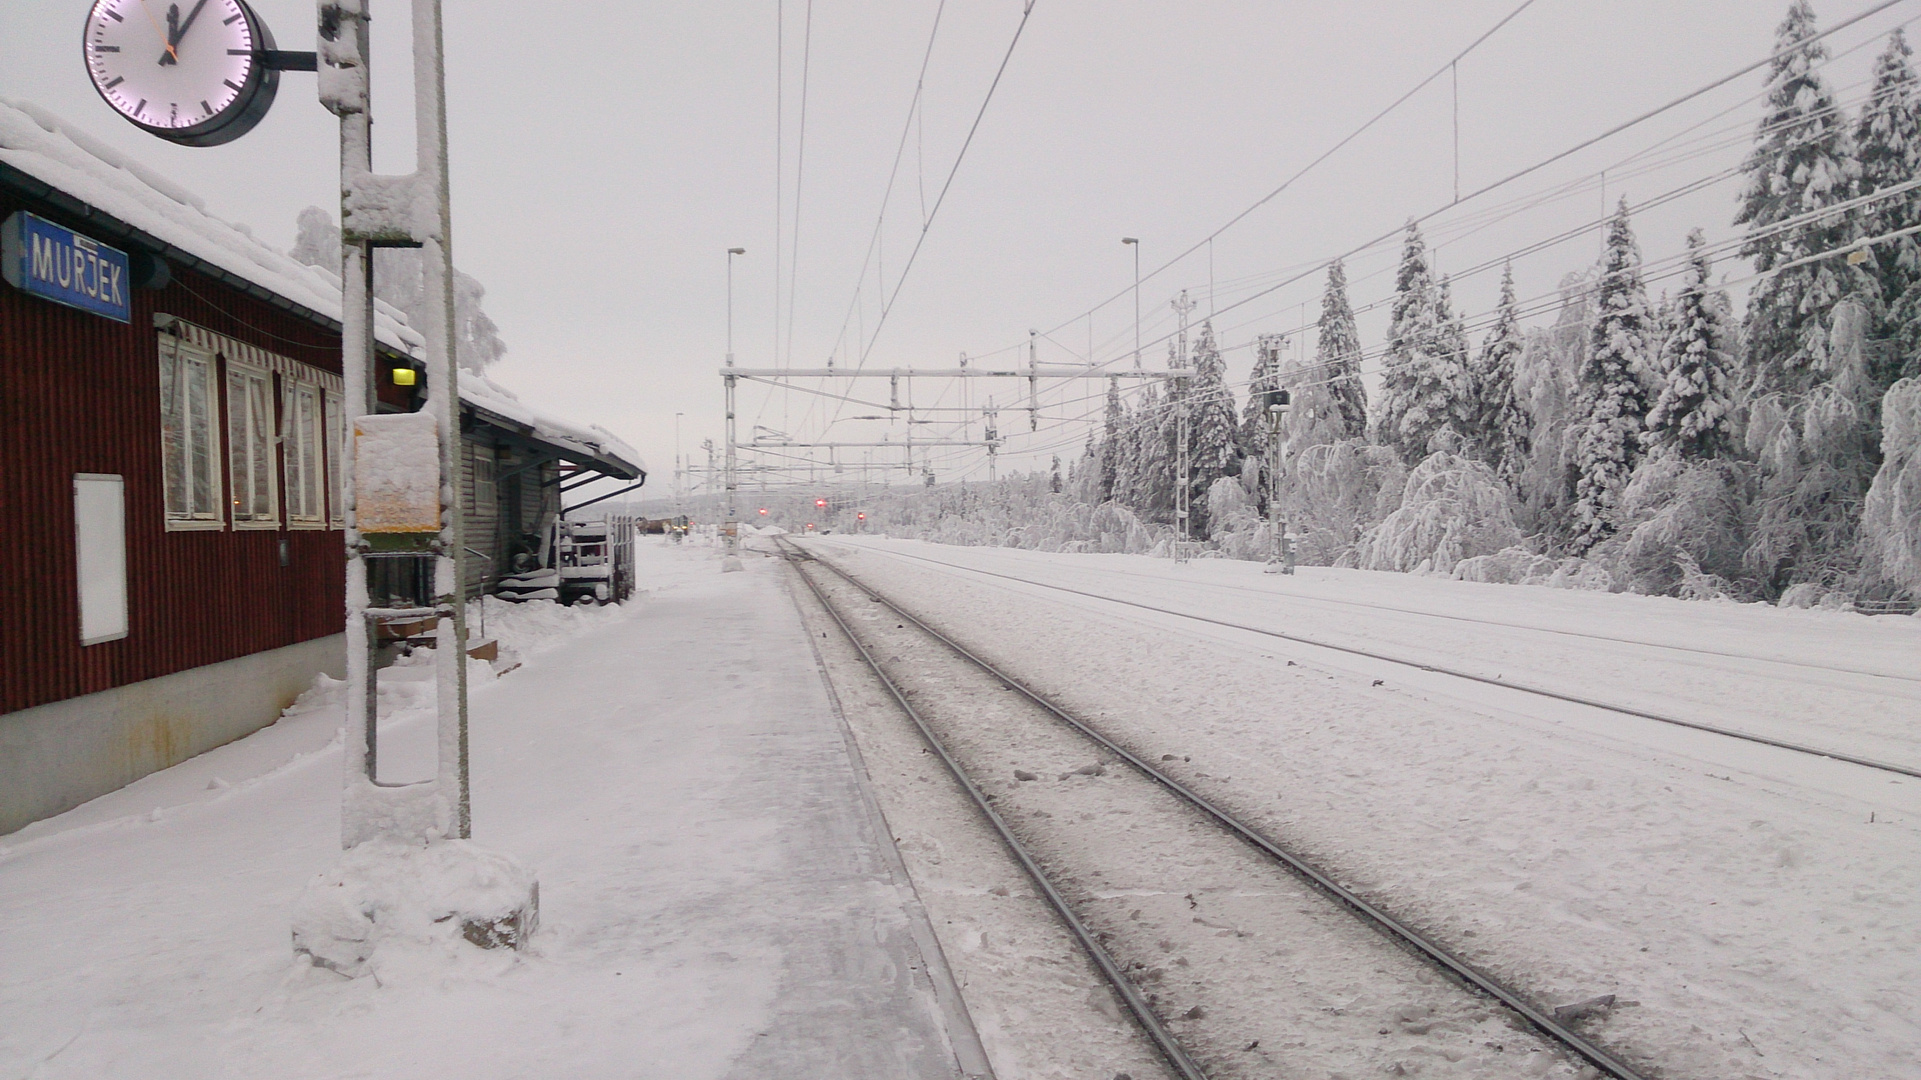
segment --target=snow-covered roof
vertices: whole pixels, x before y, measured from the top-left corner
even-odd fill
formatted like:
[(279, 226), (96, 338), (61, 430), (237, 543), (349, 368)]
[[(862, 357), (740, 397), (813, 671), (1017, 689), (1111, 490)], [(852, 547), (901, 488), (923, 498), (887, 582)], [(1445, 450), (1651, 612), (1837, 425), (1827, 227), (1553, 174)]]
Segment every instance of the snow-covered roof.
[(514, 393), (483, 375), (464, 370), (460, 372), (460, 395), (464, 404), (488, 416), (491, 420), (517, 426), (533, 437), (563, 450), (570, 450), (636, 476), (645, 473), (645, 467), (637, 451), (599, 425), (580, 426), (546, 415), (522, 403)]
[[(85, 205), (91, 218), (103, 214), (139, 235), (139, 242), (160, 254), (255, 293), (261, 293), (338, 326), (342, 309), (338, 275), (300, 262), (254, 238), (246, 226), (224, 221), (209, 212), (203, 200), (35, 105), (0, 98), (0, 162)], [(512, 392), (480, 375), (465, 370), (459, 375), (462, 402), (528, 435), (621, 472), (639, 475), (646, 469), (634, 449), (599, 426), (580, 426), (546, 415), (520, 402)], [(380, 343), (400, 354), (418, 357), (424, 342), (399, 310), (377, 302), (376, 331)]]
[[(144, 235), (162, 256), (185, 262), (233, 284), (248, 283), (338, 325), (342, 311), (338, 275), (301, 263), (254, 238), (247, 226), (226, 222), (209, 213), (203, 200), (35, 105), (0, 98), (0, 161)], [(403, 355), (416, 356), (424, 341), (399, 312), (385, 304), (377, 304), (376, 331), (380, 343)]]

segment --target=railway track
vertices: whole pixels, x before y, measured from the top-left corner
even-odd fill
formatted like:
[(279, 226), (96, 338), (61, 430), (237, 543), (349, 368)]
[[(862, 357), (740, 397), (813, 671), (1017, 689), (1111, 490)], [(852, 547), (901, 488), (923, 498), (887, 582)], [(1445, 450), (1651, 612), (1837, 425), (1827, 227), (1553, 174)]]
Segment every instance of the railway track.
[(1176, 1074), (1186, 1080), (1374, 1064), (1393, 1073), (1397, 1064), (1420, 1057), (1474, 1076), (1522, 1071), (1534, 1053), (1562, 1053), (1566, 1073), (1585, 1064), (1622, 1080), (1639, 1080), (1643, 1073), (1522, 992), (1507, 986), (1157, 768), (1145, 755), (1120, 745), (925, 623), (839, 567), (783, 542), (782, 554), (1033, 881)]
[(1318, 639), (1294, 633), (1204, 615), (1054, 583), (927, 558), (902, 552), (888, 551), (889, 556), (919, 561), (951, 570), (1003, 580), (1228, 629), (1245, 632), (1383, 662), (1502, 689), (1734, 739), (1901, 776), (1921, 778), (1921, 768), (1670, 715), (1523, 682), (1456, 669), (1382, 651)]

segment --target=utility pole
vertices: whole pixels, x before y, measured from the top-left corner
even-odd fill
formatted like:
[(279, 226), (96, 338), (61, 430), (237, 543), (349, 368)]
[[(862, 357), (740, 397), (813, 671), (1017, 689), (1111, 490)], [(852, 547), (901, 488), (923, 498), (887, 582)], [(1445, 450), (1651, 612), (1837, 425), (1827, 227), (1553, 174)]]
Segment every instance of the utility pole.
[(1122, 237), (1122, 243), (1133, 248), (1134, 272), (1134, 307), (1135, 311), (1134, 326), (1135, 345), (1133, 357), (1135, 370), (1142, 370), (1141, 351), (1140, 279), (1139, 258), (1139, 239), (1131, 237)]
[(985, 440), (987, 445), (989, 478), (991, 484), (996, 478), (996, 458), (998, 446), (997, 411), (994, 405), (994, 399), (990, 397), (985, 413)]
[(746, 253), (743, 247), (729, 247), (727, 251), (727, 341), (725, 385), (726, 463), (725, 485), (727, 498), (724, 547), (723, 572), (740, 571), (742, 567), (738, 559), (738, 530), (736, 452), (736, 376), (731, 372), (734, 366), (732, 314), (732, 269), (734, 256)]
[[(1191, 484), (1190, 433), (1189, 424), (1191, 409), (1187, 391), (1191, 391), (1191, 383), (1183, 383), (1176, 410), (1177, 428), (1177, 466), (1178, 476), (1175, 505), (1176, 526), (1181, 540), (1191, 540), (1190, 522)], [(1179, 317), (1177, 366), (1184, 371), (1189, 367), (1187, 345), (1187, 331), (1189, 314), (1197, 306), (1184, 289), (1177, 299), (1170, 302)]]

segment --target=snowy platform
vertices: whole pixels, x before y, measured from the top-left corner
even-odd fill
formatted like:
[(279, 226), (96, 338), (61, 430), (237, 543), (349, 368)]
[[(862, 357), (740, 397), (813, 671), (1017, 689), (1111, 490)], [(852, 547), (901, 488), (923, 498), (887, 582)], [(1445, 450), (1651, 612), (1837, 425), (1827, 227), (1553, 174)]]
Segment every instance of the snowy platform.
[[(955, 1046), (972, 1043), (963, 1007), (937, 988), (944, 973), (916, 899), (880, 822), (776, 563), (748, 558), (747, 573), (722, 575), (712, 549), (640, 546), (641, 596), (621, 609), (571, 611), (544, 605), (493, 613), (489, 633), (521, 644), (524, 667), (472, 693), (475, 839), (530, 864), (541, 878), (541, 929), (527, 954), (468, 952), (449, 961), (394, 964), (356, 981), (296, 964), (288, 940), (290, 908), (306, 881), (338, 858), (339, 708), (319, 693), (274, 727), (0, 840), (0, 1075), (46, 1077), (804, 1077), (957, 1077)], [(404, 772), (431, 738), (431, 691), (397, 669), (384, 688), (383, 761)]]

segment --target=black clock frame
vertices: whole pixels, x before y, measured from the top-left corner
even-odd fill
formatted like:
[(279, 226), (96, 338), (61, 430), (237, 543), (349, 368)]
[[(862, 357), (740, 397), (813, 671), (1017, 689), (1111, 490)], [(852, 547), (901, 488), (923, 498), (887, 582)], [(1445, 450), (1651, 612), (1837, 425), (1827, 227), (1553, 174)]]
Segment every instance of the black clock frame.
[[(244, 0), (235, 0), (251, 32), (255, 48), (246, 81), (232, 103), (217, 115), (197, 124), (176, 128), (161, 127), (145, 123), (128, 116), (109, 99), (88, 65), (89, 81), (113, 111), (144, 131), (177, 144), (193, 147), (212, 147), (234, 141), (252, 130), (270, 109), (276, 97), (281, 70), (313, 70), (311, 59), (301, 64), (302, 54), (289, 54), (277, 51), (271, 31)], [(86, 29), (83, 25), (83, 61), (87, 56)], [(88, 26), (91, 22), (92, 9), (90, 5)]]

